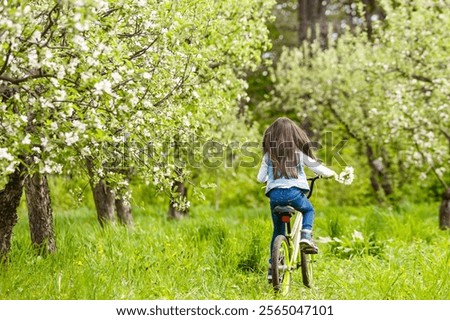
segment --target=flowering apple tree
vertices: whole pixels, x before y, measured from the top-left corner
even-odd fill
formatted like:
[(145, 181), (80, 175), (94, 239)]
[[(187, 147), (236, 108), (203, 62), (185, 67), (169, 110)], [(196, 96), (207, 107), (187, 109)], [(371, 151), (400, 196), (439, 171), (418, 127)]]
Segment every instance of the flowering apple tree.
[[(236, 1), (145, 1), (141, 0), (97, 1), (88, 0), (60, 1), (19, 1), (13, 0), (0, 3), (0, 96), (0, 188), (4, 188), (0, 199), (7, 199), (8, 186), (20, 187), (23, 175), (37, 175), (43, 179), (47, 174), (84, 173), (87, 160), (94, 184), (103, 178), (118, 194), (127, 189), (127, 173), (117, 169), (119, 163), (128, 168), (135, 168), (134, 172), (146, 182), (153, 183), (163, 190), (172, 190), (174, 179), (183, 180), (190, 174), (183, 164), (168, 162), (164, 141), (185, 145), (193, 135), (204, 140), (222, 136), (214, 130), (229, 125), (229, 117), (223, 115), (237, 112), (237, 102), (245, 97), (244, 71), (255, 68), (260, 62), (260, 52), (268, 47), (268, 33), (265, 24), (270, 15), (271, 1), (254, 0)], [(0, 229), (5, 245), (1, 248), (8, 250), (11, 229), (17, 219), (14, 205), (0, 210), (4, 228)], [(143, 162), (142, 151), (149, 143), (152, 150)], [(13, 185), (11, 178), (20, 180)], [(120, 150), (114, 146), (128, 146)]]
[(450, 197), (448, 165), (450, 161), (450, 137), (449, 130), (450, 108), (448, 101), (450, 94), (450, 85), (448, 57), (449, 45), (446, 33), (450, 23), (450, 6), (448, 1), (415, 0), (411, 1), (387, 1), (381, 1), (387, 19), (373, 23), (373, 32), (370, 38), (363, 32), (344, 35), (331, 44), (328, 49), (322, 50), (315, 45), (284, 51), (273, 73), (275, 85), (275, 99), (270, 103), (277, 103), (286, 110), (295, 110), (300, 118), (305, 114), (318, 131), (331, 130), (357, 142), (360, 150), (364, 152), (372, 172), (371, 181), (375, 191), (380, 185), (386, 196), (406, 184), (424, 184), (423, 180), (430, 176), (437, 178), (444, 191), (441, 208), (441, 228), (450, 228)]

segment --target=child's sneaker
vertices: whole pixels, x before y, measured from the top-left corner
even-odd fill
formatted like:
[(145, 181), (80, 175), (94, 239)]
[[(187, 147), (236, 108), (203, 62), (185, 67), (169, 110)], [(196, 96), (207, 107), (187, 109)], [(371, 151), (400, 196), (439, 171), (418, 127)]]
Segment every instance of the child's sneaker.
[(268, 270), (267, 279), (269, 284), (273, 283), (272, 282), (272, 269), (271, 265), (269, 265)]
[(301, 233), (300, 247), (301, 251), (307, 254), (317, 254), (318, 252), (318, 248), (312, 239), (312, 231), (310, 230), (302, 230)]

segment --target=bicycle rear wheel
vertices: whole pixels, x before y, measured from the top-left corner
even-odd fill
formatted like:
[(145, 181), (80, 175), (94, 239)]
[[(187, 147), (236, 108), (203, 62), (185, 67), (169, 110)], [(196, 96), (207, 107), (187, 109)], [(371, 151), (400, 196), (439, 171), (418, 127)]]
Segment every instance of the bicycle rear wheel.
[(312, 265), (308, 255), (303, 252), (301, 252), (301, 263), (302, 279), (303, 283), (306, 287), (311, 288), (313, 282), (313, 278)]
[(280, 235), (275, 238), (272, 250), (271, 262), (272, 268), (272, 282), (274, 290), (283, 294), (287, 294), (289, 290), (290, 283), (291, 277), (290, 258), (289, 251), (289, 245), (287, 240), (285, 236)]

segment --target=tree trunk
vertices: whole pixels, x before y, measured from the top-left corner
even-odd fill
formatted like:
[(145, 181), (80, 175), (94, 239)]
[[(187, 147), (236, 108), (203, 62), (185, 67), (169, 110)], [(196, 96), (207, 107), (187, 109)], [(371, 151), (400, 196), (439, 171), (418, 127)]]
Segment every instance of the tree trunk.
[(96, 176), (94, 172), (94, 168), (93, 164), (92, 159), (87, 158), (86, 163), (90, 179), (89, 180), (90, 184), (93, 194), (94, 201), (96, 208), (98, 221), (102, 227), (114, 221), (114, 214), (115, 196), (113, 191), (108, 187), (103, 179), (101, 179), (96, 183)]
[(363, 0), (364, 6), (365, 4), (364, 12), (364, 16), (367, 30), (367, 34), (369, 39), (372, 39), (373, 28), (372, 25), (372, 15), (375, 10), (375, 0)]
[(450, 188), (447, 188), (443, 194), (442, 198), (442, 202), (440, 208), (440, 214), (439, 218), (440, 228), (443, 230), (450, 229)]
[[(177, 207), (175, 202), (173, 198), (170, 201), (168, 213), (168, 217), (174, 219), (178, 220), (188, 215), (188, 210), (183, 210)], [(177, 193), (177, 197), (179, 197), (185, 199), (187, 198), (187, 188), (186, 188), (184, 183), (182, 182), (176, 181), (173, 186), (171, 190), (175, 193)]]
[(53, 225), (53, 218), (51, 204), (50, 193), (46, 176), (36, 173), (25, 178), (25, 190), (28, 209), (30, 231), (32, 244), (37, 249), (43, 254), (56, 252), (56, 244)]
[(24, 179), (23, 170), (24, 169), (23, 165), (19, 165), (19, 167), (9, 176), (8, 181), (4, 189), (0, 191), (0, 261), (4, 261), (10, 249), (11, 245), (12, 230), (18, 219), (17, 214), (17, 209), (20, 203), (20, 200), (22, 195)]
[(375, 158), (374, 154), (373, 149), (370, 145), (366, 145), (366, 154), (368, 161), (368, 163), (371, 169), (371, 174), (370, 178), (372, 187), (376, 194), (381, 188), (385, 196), (390, 196), (393, 192), (391, 181), (388, 175), (387, 170), (385, 170), (384, 165)]
[(117, 212), (117, 215), (120, 223), (127, 226), (132, 226), (134, 225), (131, 207), (130, 203), (122, 198), (119, 198), (115, 199), (115, 204)]
[(115, 200), (115, 196), (113, 192), (106, 184), (104, 180), (101, 180), (94, 186), (91, 185), (93, 193), (94, 202), (96, 207), (98, 220), (101, 226), (103, 227), (107, 224), (114, 222), (114, 215), (115, 211), (114, 208)]
[[(133, 218), (131, 205), (129, 201), (127, 200), (120, 193), (116, 195), (115, 202), (115, 206), (117, 214), (118, 219), (121, 224), (125, 226), (133, 227), (134, 223)], [(124, 190), (120, 191), (125, 193), (130, 191), (129, 188), (129, 183), (131, 175), (131, 170), (127, 169), (125, 170), (123, 169), (119, 171), (122, 175), (126, 177), (127, 184)]]
[(325, 21), (323, 21), (324, 17), (324, 11), (323, 1), (315, 0), (298, 0), (298, 21), (299, 19), (298, 28), (298, 38), (299, 44), (302, 44), (305, 40), (311, 43), (318, 38), (319, 38), (322, 48), (325, 45), (322, 40), (326, 40), (326, 36), (327, 30)]
[(299, 44), (302, 44), (308, 37), (308, 28), (309, 24), (308, 17), (308, 1), (304, 0), (298, 0), (298, 17), (299, 21), (298, 34), (298, 38)]
[(365, 20), (367, 32), (369, 39), (372, 39), (373, 29), (372, 20), (372, 16), (376, 14), (379, 20), (384, 20), (386, 15), (382, 8), (378, 5), (376, 0), (363, 0), (363, 2), (365, 6), (364, 8)]

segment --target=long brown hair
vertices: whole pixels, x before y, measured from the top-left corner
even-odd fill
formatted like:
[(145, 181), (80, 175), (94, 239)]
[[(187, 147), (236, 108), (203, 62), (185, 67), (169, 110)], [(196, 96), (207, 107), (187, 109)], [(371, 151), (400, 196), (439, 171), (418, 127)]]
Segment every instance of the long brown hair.
[(263, 152), (268, 154), (273, 166), (274, 176), (275, 179), (283, 177), (288, 178), (298, 178), (298, 167), (300, 159), (296, 154), (296, 150), (300, 150), (305, 154), (314, 159), (315, 158), (312, 152), (310, 140), (305, 132), (291, 120), (285, 117), (281, 117), (274, 121), (265, 131), (263, 139)]

